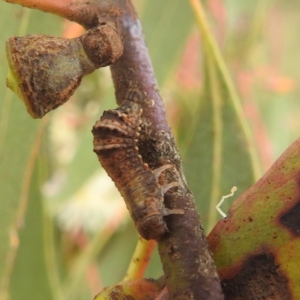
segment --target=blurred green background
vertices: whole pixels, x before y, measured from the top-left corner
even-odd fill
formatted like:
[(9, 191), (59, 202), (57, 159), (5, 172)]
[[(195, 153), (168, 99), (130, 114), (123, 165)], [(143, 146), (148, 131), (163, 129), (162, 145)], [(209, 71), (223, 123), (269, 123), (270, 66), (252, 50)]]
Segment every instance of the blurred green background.
[[(0, 228), (0, 300), (27, 300), (31, 299), (80, 300), (91, 299), (102, 287), (119, 282), (124, 276), (137, 240), (137, 234), (120, 197), (113, 184), (101, 168), (92, 150), (92, 126), (105, 109), (116, 107), (109, 68), (102, 69), (86, 77), (79, 88), (70, 100), (43, 120), (32, 120), (22, 102), (6, 88), (5, 81), (8, 68), (5, 55), (5, 42), (12, 35), (21, 36), (36, 33), (70, 37), (81, 35), (80, 28), (55, 16), (1, 1), (0, 6)], [(180, 0), (135, 0), (134, 3), (141, 19), (145, 37), (167, 111), (168, 118), (178, 144), (188, 183), (194, 194), (202, 221), (207, 233), (221, 217), (215, 207), (223, 195), (229, 194), (232, 187), (237, 186), (237, 193), (221, 206), (225, 213), (234, 199), (254, 183), (299, 135), (300, 122), (299, 83), (300, 42), (298, 29), (300, 25), (300, 2), (295, 0), (269, 1), (208, 0), (203, 2), (211, 31), (201, 35), (189, 2)], [(163, 272), (156, 252), (147, 271), (147, 277), (159, 277)], [(216, 39), (221, 55), (216, 49), (212, 39)]]

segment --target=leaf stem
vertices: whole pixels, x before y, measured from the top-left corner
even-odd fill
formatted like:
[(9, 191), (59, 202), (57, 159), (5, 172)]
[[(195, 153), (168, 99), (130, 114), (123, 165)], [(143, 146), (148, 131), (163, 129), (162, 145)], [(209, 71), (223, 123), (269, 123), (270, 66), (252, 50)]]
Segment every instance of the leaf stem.
[(152, 254), (155, 249), (157, 242), (154, 240), (147, 241), (141, 237), (139, 237), (136, 248), (133, 255), (126, 275), (123, 280), (124, 281), (142, 278), (150, 261)]

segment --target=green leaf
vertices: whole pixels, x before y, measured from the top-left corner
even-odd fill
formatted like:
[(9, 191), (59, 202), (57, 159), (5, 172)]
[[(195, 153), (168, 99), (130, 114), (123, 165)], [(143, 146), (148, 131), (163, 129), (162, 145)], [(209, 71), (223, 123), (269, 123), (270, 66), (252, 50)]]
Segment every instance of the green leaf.
[(103, 279), (103, 285), (106, 286), (112, 285), (120, 281), (124, 278), (132, 256), (137, 243), (138, 237), (136, 230), (132, 221), (130, 220), (127, 225), (122, 228), (120, 228), (106, 245), (98, 259), (99, 263), (100, 272), (105, 275)]
[[(17, 254), (15, 259), (13, 272), (11, 277), (10, 294), (12, 300), (16, 299), (43, 299), (47, 300), (60, 299), (56, 297), (53, 297), (50, 284), (48, 270), (46, 262), (46, 256), (47, 252), (46, 248), (45, 231), (45, 227), (46, 215), (39, 187), (41, 185), (40, 176), (41, 176), (40, 171), (45, 167), (41, 164), (32, 163), (35, 164), (31, 180), (30, 189), (28, 196), (28, 205), (22, 228), (19, 235), (19, 246), (17, 250)], [(52, 242), (48, 240), (47, 243)]]
[(259, 175), (261, 171), (251, 131), (245, 117), (236, 91), (233, 85), (228, 71), (219, 49), (209, 28), (202, 9), (198, 1), (192, 1), (202, 36), (202, 42), (204, 49), (204, 59), (205, 63), (204, 76), (204, 85), (201, 97), (196, 105), (194, 99), (188, 101), (197, 108), (182, 122), (181, 135), (188, 132), (188, 137), (182, 147), (186, 148), (183, 159), (186, 170), (186, 176), (197, 201), (200, 213), (209, 232), (219, 217), (216, 207), (222, 196), (228, 194), (233, 186), (237, 186), (239, 194), (249, 187)]
[[(1, 1), (0, 6), (0, 15), (2, 30), (0, 30), (0, 60), (1, 64), (0, 77), (0, 89), (1, 93), (0, 102), (0, 155), (1, 159), (0, 170), (0, 191), (1, 189), (0, 204), (1, 208), (0, 213), (0, 295), (5, 294), (11, 271), (13, 267), (14, 261), (10, 261), (10, 254), (14, 251), (16, 242), (13, 229), (19, 228), (26, 213), (28, 195), (31, 186), (32, 154), (35, 150), (34, 140), (41, 125), (41, 121), (32, 120), (26, 111), (24, 104), (7, 89), (5, 85), (5, 79), (7, 74), (8, 68), (6, 61), (5, 46), (5, 42), (11, 35), (23, 35), (29, 32), (36, 31), (34, 32), (53, 34), (57, 33), (61, 23), (51, 16), (40, 12), (28, 10), (16, 5), (12, 5)], [(31, 18), (35, 20), (31, 23)]]
[(174, 70), (179, 61), (180, 55), (183, 50), (190, 31), (193, 24), (192, 12), (189, 6), (185, 1), (179, 0), (166, 0), (164, 1), (146, 1), (141, 14), (141, 19), (146, 41), (154, 68), (159, 85), (162, 86), (168, 79)]
[[(298, 265), (300, 257), (300, 232), (299, 211), (300, 207), (299, 198), (300, 191), (299, 182), (300, 156), (299, 157), (300, 138), (290, 146), (265, 175), (237, 200), (231, 206), (228, 217), (222, 220), (217, 224), (208, 237), (209, 244), (214, 256), (215, 261), (221, 280), (226, 281), (227, 286), (235, 285), (242, 286), (247, 295), (251, 292), (255, 292), (253, 288), (260, 285), (261, 280), (264, 292), (280, 296), (280, 299), (300, 299), (300, 273)], [(259, 271), (251, 268), (259, 255), (261, 259), (261, 263), (264, 267), (264, 276), (260, 277)]]

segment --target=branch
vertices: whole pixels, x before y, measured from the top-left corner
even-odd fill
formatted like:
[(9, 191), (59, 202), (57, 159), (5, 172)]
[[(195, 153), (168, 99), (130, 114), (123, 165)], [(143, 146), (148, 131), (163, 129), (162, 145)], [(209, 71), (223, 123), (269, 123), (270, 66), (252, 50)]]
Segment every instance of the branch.
[(185, 209), (184, 215), (172, 215), (166, 218), (167, 225), (170, 232), (164, 236), (158, 243), (159, 250), (167, 282), (170, 299), (181, 299), (185, 295), (189, 295), (189, 299), (222, 299), (221, 289), (214, 264), (209, 252), (206, 241), (193, 197), (186, 184), (178, 152), (173, 136), (167, 123), (163, 103), (158, 91), (157, 83), (154, 74), (146, 45), (142, 35), (142, 30), (139, 20), (132, 13), (133, 9), (130, 5), (126, 10), (130, 13), (124, 14), (120, 19), (123, 39), (124, 53), (111, 67), (113, 78), (115, 85), (117, 101), (120, 104), (124, 98), (127, 90), (133, 87), (145, 92), (148, 98), (154, 100), (154, 108), (144, 104), (143, 115), (151, 125), (146, 132), (143, 143), (139, 147), (143, 159), (152, 168), (156, 168), (166, 161), (176, 166), (180, 178), (181, 187), (177, 193), (165, 197), (166, 207)]
[[(184, 209), (184, 215), (171, 215), (165, 218), (169, 232), (158, 241), (158, 246), (167, 282), (170, 299), (219, 299), (223, 298), (214, 263), (209, 252), (201, 223), (193, 197), (187, 186), (182, 169), (180, 158), (170, 129), (167, 123), (163, 103), (158, 88), (146, 45), (143, 38), (141, 25), (131, 5), (128, 0), (127, 12), (120, 16), (119, 23), (122, 32), (124, 51), (122, 56), (111, 67), (113, 79), (115, 86), (117, 102), (121, 104), (129, 88), (136, 88), (143, 91), (148, 97), (154, 101), (154, 106), (150, 108), (145, 102), (143, 109), (143, 116), (151, 126), (144, 131), (144, 139), (139, 147), (143, 159), (150, 167), (154, 169), (167, 162), (176, 166), (178, 174), (170, 174), (180, 182), (180, 188), (178, 192), (169, 193), (165, 198), (166, 207)], [(125, 1), (111, 1), (117, 4)]]
[(126, 0), (119, 0), (115, 1), (107, 0), (92, 0), (88, 1), (84, 0), (17, 0), (4, 0), (9, 3), (18, 4), (28, 8), (32, 8), (58, 15), (71, 21), (77, 22), (87, 29), (98, 26), (97, 25), (101, 22), (98, 20), (111, 19), (115, 22), (115, 18), (119, 16), (125, 12), (126, 6)]
[(6, 2), (21, 4), (25, 6), (57, 14), (70, 20), (75, 21), (87, 28), (91, 28), (104, 21), (111, 21), (116, 22), (123, 41), (124, 49), (123, 55), (111, 66), (111, 70), (115, 88), (117, 103), (122, 103), (129, 88), (141, 90), (149, 99), (153, 100), (154, 105), (150, 106), (148, 101), (143, 102), (143, 124), (149, 124), (142, 129), (139, 148), (143, 161), (153, 169), (167, 163), (176, 167), (176, 171), (168, 171), (164, 181), (169, 182), (178, 181), (179, 187), (165, 196), (166, 207), (185, 210), (183, 215), (171, 215), (165, 218), (169, 232), (158, 241), (159, 250), (165, 274), (170, 299), (223, 299), (222, 293), (215, 266), (208, 248), (203, 229), (197, 211), (195, 202), (186, 182), (177, 148), (171, 131), (167, 123), (163, 102), (159, 93), (157, 83), (142, 32), (141, 26), (130, 0), (96, 0), (87, 2), (82, 0), (65, 1), (57, 0), (53, 1), (39, 0), (10, 0)]

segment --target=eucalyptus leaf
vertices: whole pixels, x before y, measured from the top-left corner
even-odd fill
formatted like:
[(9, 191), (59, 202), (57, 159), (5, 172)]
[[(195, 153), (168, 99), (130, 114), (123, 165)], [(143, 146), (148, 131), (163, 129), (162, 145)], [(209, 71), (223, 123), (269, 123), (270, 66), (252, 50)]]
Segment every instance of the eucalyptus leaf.
[[(0, 293), (5, 293), (9, 280), (10, 271), (14, 263), (9, 261), (9, 254), (14, 246), (12, 238), (12, 230), (21, 219), (25, 218), (26, 208), (22, 210), (21, 206), (28, 194), (31, 182), (30, 173), (28, 171), (31, 167), (30, 157), (32, 153), (37, 132), (41, 125), (40, 121), (32, 120), (28, 114), (22, 102), (16, 97), (6, 88), (5, 83), (8, 67), (6, 60), (5, 47), (5, 42), (9, 36), (16, 35), (24, 35), (35, 30), (37, 26), (35, 22), (39, 22), (39, 33), (58, 34), (61, 23), (53, 21), (53, 17), (40, 12), (28, 10), (15, 5), (8, 4), (1, 1), (0, 6), (0, 17), (2, 30), (0, 30), (0, 60), (1, 64), (0, 77), (0, 90), (1, 94), (0, 101), (0, 154), (1, 158), (0, 173), (0, 188), (1, 192), (0, 201), (1, 208), (0, 213)], [(21, 212), (17, 216), (17, 211)], [(34, 19), (33, 23), (30, 21)]]
[(11, 300), (23, 299), (25, 300), (36, 299), (54, 300), (59, 298), (53, 296), (49, 276), (46, 256), (47, 252), (44, 235), (45, 235), (45, 224), (46, 214), (39, 186), (41, 185), (39, 170), (44, 167), (35, 162), (34, 162), (35, 165), (32, 176), (31, 185), (28, 196), (28, 207), (23, 222), (23, 226), (19, 236), (19, 246), (17, 251), (11, 278), (10, 291)]
[(203, 10), (197, 5), (193, 6), (198, 23), (202, 33), (202, 40), (204, 51), (204, 85), (199, 103), (195, 105), (195, 98), (189, 101), (196, 106), (192, 116), (197, 121), (181, 123), (190, 128), (180, 128), (182, 136), (184, 131), (188, 132), (189, 138), (186, 144), (183, 158), (188, 181), (197, 200), (199, 210), (208, 232), (214, 225), (219, 217), (216, 207), (222, 196), (228, 194), (233, 186), (237, 186), (238, 190), (237, 195), (246, 190), (260, 174), (260, 164), (254, 144), (252, 133), (241, 107), (240, 101), (212, 32), (209, 28)]
[[(218, 222), (218, 223), (208, 237), (208, 241), (213, 254), (220, 278), (225, 284), (225, 290), (235, 299), (240, 295), (254, 295), (259, 286), (263, 287), (261, 295), (275, 295), (282, 299), (298, 299), (300, 295), (300, 275), (298, 264), (300, 256), (299, 195), (299, 178), (300, 158), (299, 154), (300, 140), (298, 139), (287, 149), (262, 178), (236, 200), (230, 209), (228, 217)], [(240, 289), (233, 288), (238, 285)], [(264, 266), (261, 271), (259, 266)]]
[(153, 1), (146, 1), (140, 16), (146, 41), (159, 85), (163, 86), (171, 75), (175, 68), (178, 64), (180, 56), (183, 50), (190, 31), (193, 24), (194, 23), (191, 9), (186, 1), (178, 0), (167, 0), (163, 1), (155, 0)]

